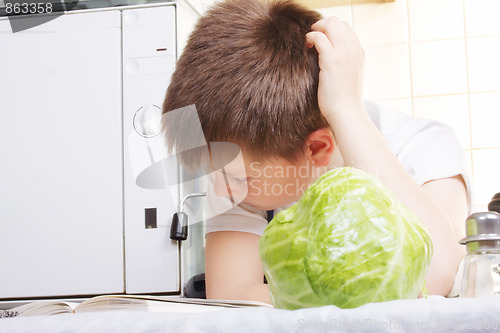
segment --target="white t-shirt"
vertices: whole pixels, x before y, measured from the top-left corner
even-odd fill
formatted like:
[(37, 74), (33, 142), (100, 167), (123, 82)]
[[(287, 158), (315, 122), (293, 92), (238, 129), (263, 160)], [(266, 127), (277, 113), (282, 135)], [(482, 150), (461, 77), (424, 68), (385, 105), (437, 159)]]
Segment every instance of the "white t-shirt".
[[(418, 118), (366, 101), (364, 106), (367, 113), (380, 131), (386, 142), (401, 164), (420, 186), (428, 181), (461, 175), (465, 182), (470, 205), (470, 182), (468, 177), (464, 150), (453, 130), (446, 124), (433, 120)], [(245, 204), (241, 204), (207, 220), (206, 233), (221, 231), (239, 231), (262, 235), (267, 225), (266, 212)], [(282, 207), (274, 211), (276, 212), (287, 207)], [(210, 206), (210, 197), (215, 198), (209, 194), (208, 198)]]

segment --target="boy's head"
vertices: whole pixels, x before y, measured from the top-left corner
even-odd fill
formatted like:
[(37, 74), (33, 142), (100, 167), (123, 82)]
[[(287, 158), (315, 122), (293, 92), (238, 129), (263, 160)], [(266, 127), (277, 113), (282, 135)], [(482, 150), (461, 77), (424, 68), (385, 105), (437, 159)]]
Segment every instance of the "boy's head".
[[(317, 98), (319, 68), (317, 53), (314, 48), (306, 48), (305, 36), (312, 24), (321, 18), (319, 14), (289, 1), (232, 0), (220, 3), (207, 12), (198, 22), (178, 62), (163, 104), (163, 113), (195, 104), (206, 142), (233, 142), (255, 160), (282, 158), (293, 163), (304, 153), (308, 136), (318, 129), (328, 127), (328, 123), (320, 113)], [(164, 132), (169, 148), (183, 152), (183, 143), (177, 138), (186, 136), (190, 126), (181, 120), (164, 124)], [(188, 163), (194, 163), (191, 156)]]

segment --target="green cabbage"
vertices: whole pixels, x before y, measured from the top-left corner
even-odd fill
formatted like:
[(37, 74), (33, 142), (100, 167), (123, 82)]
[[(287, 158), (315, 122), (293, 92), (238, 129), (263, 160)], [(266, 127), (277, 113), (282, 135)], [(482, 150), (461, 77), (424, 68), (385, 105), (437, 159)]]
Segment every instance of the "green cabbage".
[(416, 297), (424, 284), (424, 280), (432, 255), (432, 243), (420, 220), (407, 208), (376, 178), (360, 170), (346, 167), (332, 170), (321, 177), (309, 188), (295, 205), (278, 213), (269, 224), (260, 240), (260, 254), (274, 306), (278, 308), (294, 309), (327, 305), (335, 305), (341, 308), (353, 308), (368, 303)]

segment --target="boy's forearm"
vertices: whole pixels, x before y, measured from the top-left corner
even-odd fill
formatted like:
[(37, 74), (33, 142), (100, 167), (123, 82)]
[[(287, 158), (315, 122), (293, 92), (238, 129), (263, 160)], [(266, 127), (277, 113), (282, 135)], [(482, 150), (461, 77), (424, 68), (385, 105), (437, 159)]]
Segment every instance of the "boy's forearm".
[(271, 297), (270, 297), (268, 285), (266, 284), (257, 284), (259, 285), (248, 286), (250, 287), (246, 290), (242, 292), (242, 299), (246, 299), (251, 300), (267, 303), (272, 305)]
[(224, 290), (207, 290), (207, 299), (220, 299), (241, 300), (256, 301), (265, 303), (272, 304), (272, 302), (269, 293), (268, 284), (251, 284), (240, 287), (238, 291)]
[(429, 232), (434, 246), (434, 253), (427, 279), (429, 292), (433, 294), (447, 294), (451, 286), (458, 263), (463, 253), (458, 243), (460, 236), (456, 219), (465, 220), (466, 208), (463, 203), (455, 208), (459, 213), (443, 211), (436, 203), (413, 179), (399, 162), (385, 142), (381, 134), (361, 107), (356, 107), (353, 103), (353, 107), (331, 112), (330, 122), (339, 148), (344, 159), (345, 165), (362, 169), (377, 176), (386, 186), (390, 188), (401, 201), (421, 219)]

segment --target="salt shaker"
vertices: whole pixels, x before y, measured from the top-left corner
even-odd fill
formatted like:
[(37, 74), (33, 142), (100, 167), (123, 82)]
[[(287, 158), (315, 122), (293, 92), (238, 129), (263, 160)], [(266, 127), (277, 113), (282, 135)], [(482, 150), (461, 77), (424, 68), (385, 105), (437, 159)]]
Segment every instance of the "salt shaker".
[(469, 216), (466, 222), (466, 237), (460, 243), (466, 245), (467, 251), (464, 261), (464, 272), (460, 297), (476, 297), (496, 295), (500, 296), (500, 213), (493, 211), (476, 213)]

